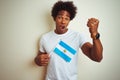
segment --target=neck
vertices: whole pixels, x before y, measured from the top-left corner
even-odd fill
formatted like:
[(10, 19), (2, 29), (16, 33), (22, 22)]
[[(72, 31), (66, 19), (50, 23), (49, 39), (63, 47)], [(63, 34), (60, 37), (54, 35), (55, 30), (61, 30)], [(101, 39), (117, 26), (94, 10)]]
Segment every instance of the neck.
[(56, 29), (55, 28), (55, 33), (58, 34), (63, 34), (67, 32), (69, 30), (67, 29), (63, 30), (65, 31), (60, 31)]

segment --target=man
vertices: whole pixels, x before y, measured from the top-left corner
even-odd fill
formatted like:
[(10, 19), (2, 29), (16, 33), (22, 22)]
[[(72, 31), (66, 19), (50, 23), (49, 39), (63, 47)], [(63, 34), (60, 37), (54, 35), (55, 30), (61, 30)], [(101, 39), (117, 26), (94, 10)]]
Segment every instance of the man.
[(86, 40), (85, 36), (82, 36), (84, 35), (77, 32), (75, 32), (67, 28), (69, 24), (70, 21), (75, 17), (77, 8), (72, 4), (74, 3), (70, 1), (62, 2), (64, 1), (59, 1), (54, 4), (54, 5), (51, 12), (52, 12), (52, 16), (55, 22), (56, 26), (56, 27), (54, 31), (51, 31), (43, 35), (40, 41), (40, 46), (39, 53), (35, 59), (36, 64), (40, 66), (47, 66), (47, 69), (46, 80), (77, 80), (77, 60), (78, 56), (79, 48), (81, 48), (82, 52), (92, 60), (98, 62), (99, 62), (102, 60), (102, 56), (103, 48), (99, 36), (100, 38), (100, 34), (98, 32), (98, 27), (99, 23), (98, 19), (92, 18), (88, 19), (87, 25), (89, 29), (90, 34), (93, 41), (93, 44), (92, 44)]

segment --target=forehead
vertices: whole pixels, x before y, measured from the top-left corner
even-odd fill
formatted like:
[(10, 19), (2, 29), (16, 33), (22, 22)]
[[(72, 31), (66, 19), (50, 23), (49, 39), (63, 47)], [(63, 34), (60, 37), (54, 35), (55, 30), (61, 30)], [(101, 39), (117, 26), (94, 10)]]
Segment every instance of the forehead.
[(62, 10), (58, 12), (58, 15), (62, 15), (65, 16), (70, 17), (70, 13), (69, 12), (65, 10)]

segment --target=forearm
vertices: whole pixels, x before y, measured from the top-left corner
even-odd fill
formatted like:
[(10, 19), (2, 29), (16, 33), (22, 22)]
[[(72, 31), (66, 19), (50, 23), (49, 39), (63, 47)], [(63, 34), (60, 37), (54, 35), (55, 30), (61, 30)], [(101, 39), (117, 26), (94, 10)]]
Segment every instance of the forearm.
[[(102, 55), (103, 49), (102, 44), (99, 37), (100, 37), (100, 33), (99, 35), (98, 30), (99, 20), (95, 18), (90, 18), (89, 20), (88, 18), (87, 26), (89, 27), (89, 31), (91, 35), (92, 41), (93, 39), (93, 44), (90, 45), (92, 46), (88, 45), (88, 47), (86, 51), (84, 49), (85, 54), (90, 58), (95, 61), (100, 62), (101, 61), (103, 56)], [(87, 52), (88, 52), (88, 53), (87, 54)]]
[(93, 47), (91, 49), (91, 55), (93, 59), (94, 60), (98, 62), (100, 62), (101, 61), (103, 57), (102, 53), (103, 51), (103, 47), (101, 43), (100, 39), (93, 39)]

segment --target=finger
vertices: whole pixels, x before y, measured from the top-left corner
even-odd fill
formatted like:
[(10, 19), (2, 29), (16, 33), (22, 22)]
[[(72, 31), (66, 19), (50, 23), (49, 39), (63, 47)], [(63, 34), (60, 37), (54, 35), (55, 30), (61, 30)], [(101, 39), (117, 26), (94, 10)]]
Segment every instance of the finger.
[(93, 22), (93, 21), (89, 22), (88, 22), (87, 26), (91, 28), (92, 27), (94, 27), (98, 25), (100, 23), (97, 21)]
[(42, 63), (47, 64), (49, 63), (49, 60), (46, 60)]
[(99, 21), (99, 20), (95, 18), (91, 18), (87, 20), (89, 21), (93, 21), (94, 22)]
[(49, 59), (49, 56), (45, 54), (44, 54), (40, 56), (40, 61), (44, 61), (45, 59)]
[(49, 54), (44, 54), (44, 58), (49, 58)]
[(89, 32), (92, 33), (93, 31), (93, 29), (91, 28), (89, 28)]
[(48, 60), (46, 61), (41, 61), (41, 65), (46, 65), (50, 62)]
[(48, 64), (48, 61), (41, 61), (41, 64)]
[(48, 62), (49, 60), (49, 58), (41, 58), (41, 62)]

